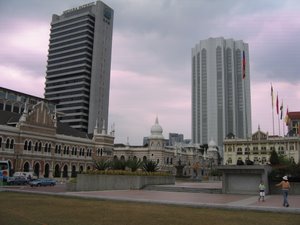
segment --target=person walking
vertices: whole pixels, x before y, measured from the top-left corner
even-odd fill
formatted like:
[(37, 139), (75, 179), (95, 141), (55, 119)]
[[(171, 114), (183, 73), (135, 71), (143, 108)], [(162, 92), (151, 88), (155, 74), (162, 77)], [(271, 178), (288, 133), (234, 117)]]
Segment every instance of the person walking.
[(288, 177), (287, 176), (283, 176), (285, 177), (282, 177), (282, 181), (278, 184), (276, 184), (276, 186), (281, 187), (283, 196), (283, 206), (285, 207), (289, 207), (288, 198), (288, 192), (290, 188), (290, 185), (288, 181)]
[(260, 201), (262, 198), (263, 203), (265, 201), (264, 197), (265, 199), (265, 186), (262, 180), (259, 185), (259, 197), (258, 201)]

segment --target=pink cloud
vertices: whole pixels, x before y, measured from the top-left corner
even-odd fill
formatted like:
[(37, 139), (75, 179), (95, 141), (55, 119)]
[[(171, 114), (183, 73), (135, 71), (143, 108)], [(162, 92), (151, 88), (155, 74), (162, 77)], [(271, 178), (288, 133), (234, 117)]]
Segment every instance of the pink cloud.
[(11, 67), (7, 67), (0, 65), (0, 70), (2, 75), (0, 77), (0, 82), (2, 87), (14, 90), (28, 94), (40, 97), (43, 97), (44, 91), (44, 87), (45, 77), (41, 76), (37, 77), (31, 74), (26, 71), (18, 70), (18, 68)]

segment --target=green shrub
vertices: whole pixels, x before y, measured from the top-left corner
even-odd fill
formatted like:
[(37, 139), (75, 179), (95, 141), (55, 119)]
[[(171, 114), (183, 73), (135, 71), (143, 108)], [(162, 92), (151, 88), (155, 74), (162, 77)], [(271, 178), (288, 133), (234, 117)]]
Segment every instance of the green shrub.
[(134, 172), (138, 170), (140, 167), (141, 169), (141, 167), (143, 163), (140, 159), (128, 159), (126, 163), (127, 167), (130, 168), (132, 172)]
[(155, 172), (159, 169), (158, 164), (157, 162), (150, 160), (146, 160), (145, 162), (144, 160), (143, 169), (144, 171), (149, 172)]
[(105, 170), (109, 168), (111, 163), (109, 160), (105, 159), (102, 159), (98, 161), (94, 161), (94, 167), (98, 170)]
[(125, 160), (115, 159), (111, 162), (111, 169), (116, 170), (125, 170), (126, 166), (126, 162)]

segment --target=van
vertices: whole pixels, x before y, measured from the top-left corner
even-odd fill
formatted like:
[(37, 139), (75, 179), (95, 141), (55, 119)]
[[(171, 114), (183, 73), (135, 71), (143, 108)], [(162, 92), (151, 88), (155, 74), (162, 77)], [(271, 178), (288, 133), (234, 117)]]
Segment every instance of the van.
[(24, 177), (28, 180), (37, 179), (37, 176), (32, 172), (15, 172), (13, 175), (13, 177), (20, 177), (20, 176)]

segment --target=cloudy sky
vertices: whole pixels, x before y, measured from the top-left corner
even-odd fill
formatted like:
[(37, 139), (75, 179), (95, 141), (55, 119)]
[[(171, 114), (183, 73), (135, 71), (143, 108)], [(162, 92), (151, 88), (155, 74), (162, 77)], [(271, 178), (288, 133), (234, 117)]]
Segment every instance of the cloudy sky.
[[(170, 132), (182, 133), (187, 138), (191, 138), (191, 50), (200, 40), (215, 37), (231, 38), (235, 40), (242, 40), (249, 44), (250, 60), (252, 115), (252, 131), (256, 131), (259, 124), (263, 131), (273, 134), (270, 88), (272, 82), (275, 95), (278, 93), (280, 104), (283, 100), (284, 113), (288, 105), (289, 111), (300, 111), (300, 47), (299, 43), (300, 31), (300, 1), (295, 0), (144, 0), (102, 0), (114, 10), (113, 49), (111, 75), (109, 124), (115, 124), (116, 134), (116, 143), (126, 143), (128, 139), (131, 145), (140, 145), (144, 136), (149, 136), (151, 127), (154, 123), (157, 115), (166, 139)], [(61, 14), (64, 10), (92, 2), (81, 0), (0, 0), (0, 86), (33, 95), (43, 97), (51, 18), (53, 14)], [(279, 133), (277, 115), (275, 115), (275, 133)], [(281, 134), (284, 128), (280, 124)]]

